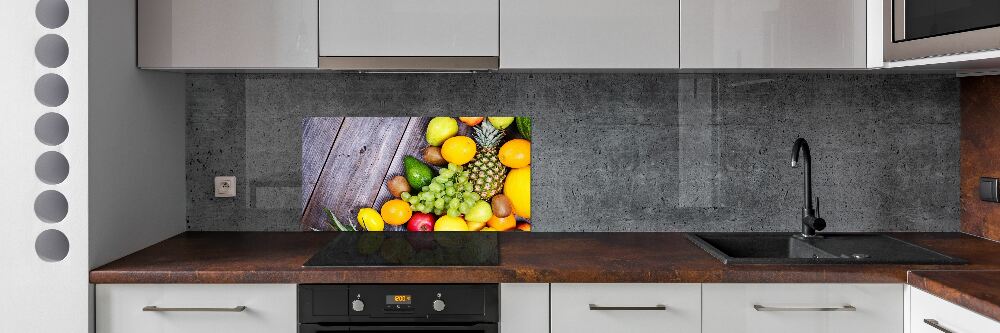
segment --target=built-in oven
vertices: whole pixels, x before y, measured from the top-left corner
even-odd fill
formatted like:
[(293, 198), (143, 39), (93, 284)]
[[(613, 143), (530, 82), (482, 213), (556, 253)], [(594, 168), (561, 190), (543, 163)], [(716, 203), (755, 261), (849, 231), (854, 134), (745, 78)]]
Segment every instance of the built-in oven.
[(1000, 0), (884, 0), (884, 57), (886, 61), (898, 61), (965, 53), (1000, 49)]
[(298, 285), (298, 303), (299, 333), (352, 332), (384, 333), (403, 332), (493, 333), (498, 333), (499, 311), (498, 285), (494, 284), (412, 284), (400, 285), (378, 284), (351, 285), (339, 284)]

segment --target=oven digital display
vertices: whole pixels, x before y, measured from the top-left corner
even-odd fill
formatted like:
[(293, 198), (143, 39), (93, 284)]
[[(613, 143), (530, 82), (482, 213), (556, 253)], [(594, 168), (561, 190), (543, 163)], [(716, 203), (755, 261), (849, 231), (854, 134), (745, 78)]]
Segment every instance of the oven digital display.
[(386, 305), (410, 305), (412, 302), (412, 295), (386, 295)]

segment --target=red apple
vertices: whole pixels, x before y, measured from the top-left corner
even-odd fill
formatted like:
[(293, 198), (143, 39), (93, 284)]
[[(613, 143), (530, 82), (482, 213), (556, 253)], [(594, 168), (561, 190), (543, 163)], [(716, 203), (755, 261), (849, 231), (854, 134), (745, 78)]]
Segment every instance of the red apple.
[(411, 217), (408, 221), (407, 226), (408, 231), (433, 231), (434, 228), (435, 218), (433, 215), (425, 213), (414, 212)]

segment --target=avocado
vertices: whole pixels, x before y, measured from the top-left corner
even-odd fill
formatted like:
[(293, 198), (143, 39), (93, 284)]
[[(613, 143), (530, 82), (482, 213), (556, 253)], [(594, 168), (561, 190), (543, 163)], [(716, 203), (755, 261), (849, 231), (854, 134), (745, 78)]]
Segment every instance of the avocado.
[(410, 156), (405, 156), (403, 161), (406, 177), (407, 180), (413, 190), (418, 191), (425, 186), (429, 185), (431, 183), (433, 176), (433, 172), (431, 168), (414, 157)]

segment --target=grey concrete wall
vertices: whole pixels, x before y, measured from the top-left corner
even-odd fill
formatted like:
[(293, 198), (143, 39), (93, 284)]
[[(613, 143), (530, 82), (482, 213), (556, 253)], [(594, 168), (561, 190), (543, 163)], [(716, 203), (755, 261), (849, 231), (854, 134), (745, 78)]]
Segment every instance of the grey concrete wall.
[[(830, 231), (958, 231), (959, 167), (959, 82), (955, 77), (928, 75), (812, 74), (195, 74), (187, 77), (187, 150), (188, 226), (190, 230), (299, 230), (301, 125), (305, 117), (334, 116), (528, 115), (534, 117), (533, 170), (533, 223), (536, 231), (797, 231), (801, 204), (801, 170), (790, 168), (791, 143), (799, 136), (809, 139), (813, 150), (815, 193), (822, 199), (821, 215), (828, 220)], [(213, 198), (212, 177), (219, 175), (238, 176), (238, 198)]]

